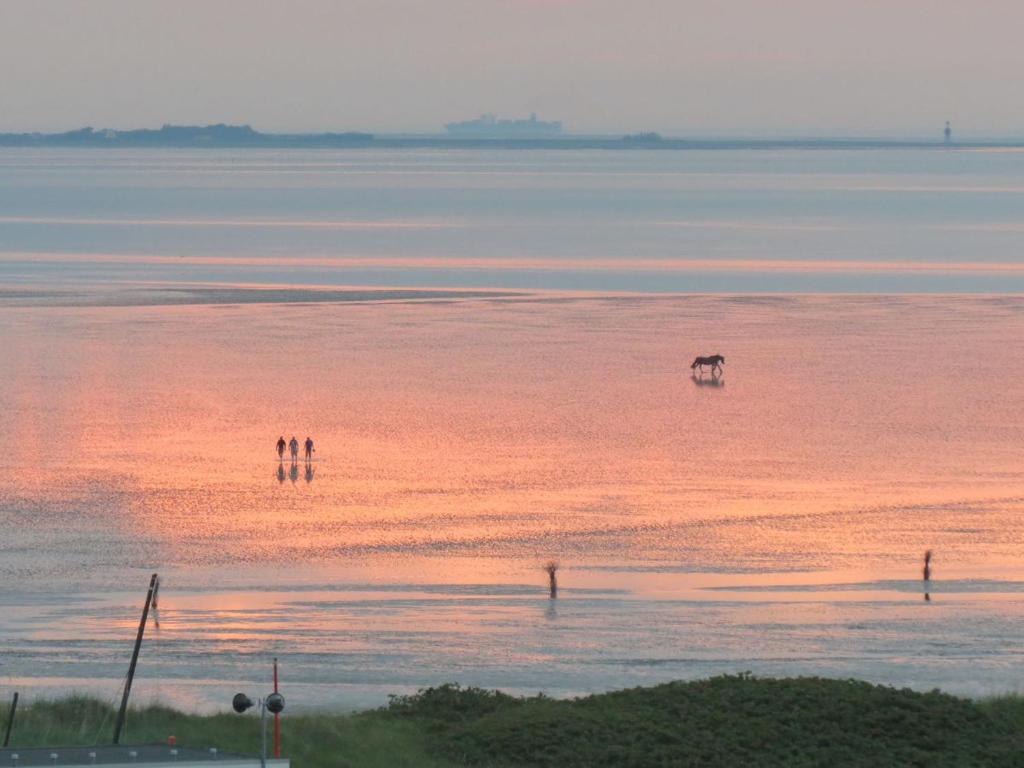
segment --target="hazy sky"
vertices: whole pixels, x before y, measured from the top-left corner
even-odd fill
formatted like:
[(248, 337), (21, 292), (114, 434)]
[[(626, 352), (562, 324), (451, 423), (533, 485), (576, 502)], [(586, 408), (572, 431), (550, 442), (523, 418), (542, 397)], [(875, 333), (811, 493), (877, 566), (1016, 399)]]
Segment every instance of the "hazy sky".
[(937, 134), (948, 117), (960, 135), (1024, 135), (1024, 101), (1020, 79), (1024, 66), (1024, 2), (1017, 0), (448, 0), (0, 0), (0, 130), (55, 130), (86, 125), (123, 128), (174, 123), (243, 122), (268, 130), (345, 130), (436, 131), (444, 122), (490, 112), (513, 117), (534, 111), (580, 132), (660, 131), (669, 134)]

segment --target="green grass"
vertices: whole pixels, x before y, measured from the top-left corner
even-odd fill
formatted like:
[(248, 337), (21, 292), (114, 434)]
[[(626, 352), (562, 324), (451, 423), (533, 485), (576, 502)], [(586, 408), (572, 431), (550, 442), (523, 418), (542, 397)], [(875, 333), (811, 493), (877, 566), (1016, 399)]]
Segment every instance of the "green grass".
[[(920, 693), (857, 682), (809, 678), (774, 680), (741, 675), (626, 690), (571, 700), (556, 700), (545, 697), (517, 698), (493, 691), (449, 686), (427, 689), (411, 697), (395, 697), (387, 708), (354, 714), (286, 714), (281, 723), (285, 752), (297, 768), (360, 766), (494, 766), (622, 767), (639, 766), (829, 766), (1024, 767), (1024, 698), (1006, 697), (976, 702), (936, 692)], [(258, 726), (252, 717), (227, 714), (194, 717), (163, 707), (147, 707), (130, 713), (128, 735), (133, 743), (162, 741), (173, 733), (181, 745), (216, 746), (223, 750), (253, 752), (258, 746)], [(114, 716), (109, 707), (90, 699), (73, 697), (19, 707), (12, 746), (91, 744), (109, 740)]]
[[(282, 750), (296, 768), (346, 767), (389, 768), (450, 766), (450, 762), (432, 757), (427, 751), (427, 737), (418, 723), (386, 717), (379, 710), (345, 715), (326, 713), (285, 714), (282, 718)], [(122, 743), (164, 743), (172, 734), (181, 746), (205, 747), (216, 746), (219, 750), (256, 754), (260, 745), (258, 718), (251, 714), (241, 715), (230, 713), (203, 716), (186, 714), (161, 705), (130, 709)], [(91, 698), (73, 696), (59, 700), (18, 703), (11, 747), (110, 744), (116, 716), (115, 708)], [(0, 707), (0, 723), (6, 723), (8, 706)]]

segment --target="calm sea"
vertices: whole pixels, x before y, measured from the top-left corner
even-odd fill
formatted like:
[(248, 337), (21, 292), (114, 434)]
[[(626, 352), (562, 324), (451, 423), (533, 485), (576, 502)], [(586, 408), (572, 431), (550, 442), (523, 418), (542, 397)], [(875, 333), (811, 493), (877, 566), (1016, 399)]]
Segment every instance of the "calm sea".
[[(35, 696), (77, 689), (115, 699), (127, 665), (149, 573), (161, 573), (159, 621), (145, 641), (134, 695), (189, 707), (225, 708), (234, 692), (268, 686), (271, 658), (279, 657), (289, 707), (382, 704), (387, 694), (448, 681), (560, 696), (725, 672), (840, 676), (976, 695), (1024, 690), (1024, 580), (1024, 153), (962, 151), (543, 152), (1, 151), (0, 169), (0, 690)], [(278, 436), (315, 439), (315, 462), (277, 461)], [(723, 374), (690, 375), (694, 355), (724, 354)], [(549, 598), (544, 563), (559, 561), (559, 597)], [(924, 550), (934, 550), (932, 582), (920, 579)]]

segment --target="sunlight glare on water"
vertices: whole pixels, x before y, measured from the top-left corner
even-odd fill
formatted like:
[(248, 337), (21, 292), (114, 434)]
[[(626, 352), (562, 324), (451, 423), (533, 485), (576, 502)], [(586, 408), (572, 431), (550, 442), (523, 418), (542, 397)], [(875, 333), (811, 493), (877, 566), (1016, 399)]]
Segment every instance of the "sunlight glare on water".
[[(113, 698), (124, 675), (149, 573), (161, 573), (160, 628), (150, 627), (133, 695), (190, 707), (223, 708), (236, 690), (268, 682), (271, 657), (280, 657), (290, 707), (377, 705), (390, 694), (448, 681), (562, 695), (726, 672), (832, 675), (976, 695), (1022, 689), (1024, 449), (1024, 152), (932, 150), (837, 151), (51, 150), (3, 148), (0, 157), (0, 683), (35, 695), (81, 689)], [(275, 440), (314, 438), (317, 461), (278, 464)], [(691, 375), (690, 360), (718, 352), (726, 357), (723, 375)], [(560, 561), (558, 600), (549, 599), (543, 563)], [(925, 549), (936, 552), (927, 598), (920, 572)]]
[[(565, 693), (727, 671), (836, 674), (975, 693), (1019, 687), (1016, 630), (1021, 608), (1022, 425), (1024, 300), (1002, 297), (604, 297), (548, 296), (450, 301), (233, 306), (4, 308), (0, 428), (5, 480), (0, 496), (5, 641), (10, 649), (0, 674), (21, 684), (117, 689), (148, 572), (162, 574), (161, 628), (152, 635), (139, 681), (139, 694), (217, 706), (224, 693), (276, 655), (306, 703), (369, 704), (396, 690), (448, 681)], [(273, 444), (279, 435), (315, 438), (317, 462), (279, 468)], [(693, 353), (725, 353), (725, 373), (690, 376)], [(920, 557), (927, 547), (937, 551), (931, 604), (922, 602)], [(541, 564), (561, 561), (559, 601), (547, 599)]]

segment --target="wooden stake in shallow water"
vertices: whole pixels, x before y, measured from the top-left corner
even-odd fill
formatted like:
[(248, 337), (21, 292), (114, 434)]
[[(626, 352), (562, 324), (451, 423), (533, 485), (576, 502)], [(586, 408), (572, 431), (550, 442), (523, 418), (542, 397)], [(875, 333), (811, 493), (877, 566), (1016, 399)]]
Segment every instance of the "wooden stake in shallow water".
[[(280, 711), (274, 713), (274, 757), (279, 759), (281, 755), (280, 742)], [(274, 694), (279, 693), (278, 684), (278, 661), (275, 656), (273, 663), (273, 672)]]
[(549, 577), (550, 598), (557, 598), (557, 572), (559, 568), (559, 564), (555, 561), (551, 561), (545, 565), (544, 569), (547, 573)]
[(129, 668), (125, 683), (122, 699), (115, 726), (113, 738), (113, 744), (118, 745), (123, 728), (132, 684), (149, 612), (158, 588), (159, 583), (158, 574), (154, 573), (152, 575), (141, 618)]
[(19, 692), (14, 692), (6, 726), (5, 735), (3, 742), (3, 747), (8, 747), (13, 726), (15, 714), (19, 698)]

